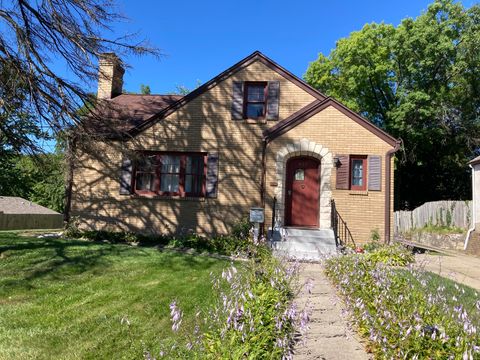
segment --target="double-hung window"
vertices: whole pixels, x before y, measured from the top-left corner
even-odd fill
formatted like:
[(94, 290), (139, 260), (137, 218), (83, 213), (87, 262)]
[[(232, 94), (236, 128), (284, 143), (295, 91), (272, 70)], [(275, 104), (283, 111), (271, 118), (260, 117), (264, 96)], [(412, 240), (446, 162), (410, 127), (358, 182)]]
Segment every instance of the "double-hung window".
[(366, 176), (367, 172), (367, 156), (350, 156), (350, 173), (351, 171), (350, 186), (351, 190), (366, 190), (366, 185), (367, 181)]
[(382, 158), (378, 155), (336, 155), (335, 159), (336, 175), (336, 189), (342, 190), (365, 191), (381, 191), (382, 187)]
[(145, 152), (140, 155), (136, 162), (134, 180), (134, 188), (136, 193), (142, 195), (174, 196), (185, 197), (203, 197), (205, 194), (206, 153), (169, 153), (165, 152), (159, 153)]
[(155, 155), (146, 155), (138, 159), (136, 169), (135, 186), (135, 190), (140, 193), (146, 193), (154, 191), (156, 186), (156, 168), (157, 160)]
[(266, 115), (267, 103), (267, 82), (246, 82), (244, 90), (244, 118), (249, 119), (264, 119)]

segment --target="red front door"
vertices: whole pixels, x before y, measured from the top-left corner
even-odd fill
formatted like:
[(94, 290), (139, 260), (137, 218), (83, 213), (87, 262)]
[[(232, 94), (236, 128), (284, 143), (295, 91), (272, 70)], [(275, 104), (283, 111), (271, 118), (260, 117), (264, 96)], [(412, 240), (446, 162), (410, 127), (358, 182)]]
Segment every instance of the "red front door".
[(316, 159), (304, 157), (291, 158), (287, 163), (286, 176), (286, 197), (285, 201), (286, 207), (286, 225), (293, 226), (319, 227), (318, 217), (319, 215), (319, 176), (320, 162)]

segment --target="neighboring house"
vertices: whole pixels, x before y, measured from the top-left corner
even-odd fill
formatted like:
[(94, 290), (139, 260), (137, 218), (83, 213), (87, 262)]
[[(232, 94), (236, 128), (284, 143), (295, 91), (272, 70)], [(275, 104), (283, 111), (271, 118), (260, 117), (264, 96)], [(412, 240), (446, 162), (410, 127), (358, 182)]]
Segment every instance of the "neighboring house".
[(480, 221), (480, 155), (469, 162), (469, 164), (472, 170), (472, 191), (473, 209), (472, 224), (475, 225)]
[(57, 229), (63, 227), (63, 215), (48, 208), (44, 207), (22, 198), (18, 197), (0, 196), (0, 230), (34, 229)]
[(468, 231), (466, 236), (464, 249), (471, 253), (475, 254), (480, 255), (480, 237), (478, 233), (478, 225), (477, 225), (480, 221), (480, 155), (472, 160), (468, 163), (472, 171), (472, 206), (471, 227)]
[(275, 218), (275, 228), (289, 226), (326, 229), (331, 228), (331, 200), (335, 200), (337, 210), (346, 222), (356, 242), (368, 242), (372, 231), (377, 230), (382, 239), (390, 239), (392, 224), (393, 178), (392, 155), (398, 148), (398, 141), (337, 101), (324, 95), (259, 52), (255, 52), (184, 97), (169, 95), (141, 95), (121, 94), (123, 70), (116, 55), (107, 54), (101, 59), (98, 96), (104, 102), (97, 106), (97, 114), (88, 120), (101, 136), (88, 150), (79, 149), (74, 169), (71, 214), (80, 218), (83, 226), (87, 228), (138, 231), (152, 233), (192, 231), (202, 234), (227, 233), (238, 220), (247, 216), (251, 207), (265, 207), (266, 228), (271, 224), (273, 199), (277, 199)]

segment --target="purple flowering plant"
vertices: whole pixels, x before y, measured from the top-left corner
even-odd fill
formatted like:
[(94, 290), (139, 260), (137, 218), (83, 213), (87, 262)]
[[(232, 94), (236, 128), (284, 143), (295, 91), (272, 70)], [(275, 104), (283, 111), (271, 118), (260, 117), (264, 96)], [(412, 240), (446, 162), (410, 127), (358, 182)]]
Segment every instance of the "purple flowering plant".
[(218, 276), (212, 275), (212, 288), (216, 295), (216, 301), (211, 308), (198, 312), (196, 318), (197, 324), (193, 332), (182, 327), (183, 314), (178, 303), (174, 300), (170, 305), (170, 310), (172, 329), (182, 340), (172, 344), (164, 344), (161, 352), (155, 356), (146, 350), (145, 359), (165, 358), (240, 359), (248, 358), (257, 359), (291, 359), (293, 348), (298, 337), (306, 332), (308, 327), (309, 315), (308, 303), (304, 309), (300, 309), (293, 301), (298, 285), (298, 274), (299, 264), (295, 262), (287, 262), (272, 256), (271, 251), (266, 245), (258, 244), (248, 260), (234, 262)]
[(353, 325), (368, 342), (368, 349), (379, 359), (389, 358), (402, 359), (480, 359), (480, 338), (478, 332), (480, 313), (480, 299), (474, 290), (426, 271), (420, 267), (412, 265), (413, 258), (407, 250), (397, 247), (393, 249), (383, 246), (380, 253), (354, 254), (327, 260), (325, 270), (343, 298), (351, 315)]

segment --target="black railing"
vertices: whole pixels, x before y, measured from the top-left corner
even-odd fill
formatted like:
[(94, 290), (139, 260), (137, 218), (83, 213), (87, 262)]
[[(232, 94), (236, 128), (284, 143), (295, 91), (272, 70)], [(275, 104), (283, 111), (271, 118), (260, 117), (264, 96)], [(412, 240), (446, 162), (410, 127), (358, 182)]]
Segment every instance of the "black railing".
[(272, 207), (272, 211), (271, 228), (270, 237), (273, 241), (274, 231), (275, 222), (276, 214), (276, 207), (277, 199), (275, 196), (273, 199)]
[(346, 222), (343, 219), (337, 211), (335, 202), (332, 198), (331, 203), (331, 223), (333, 230), (335, 238), (336, 244), (338, 246), (346, 246), (352, 244), (355, 248), (355, 243)]

